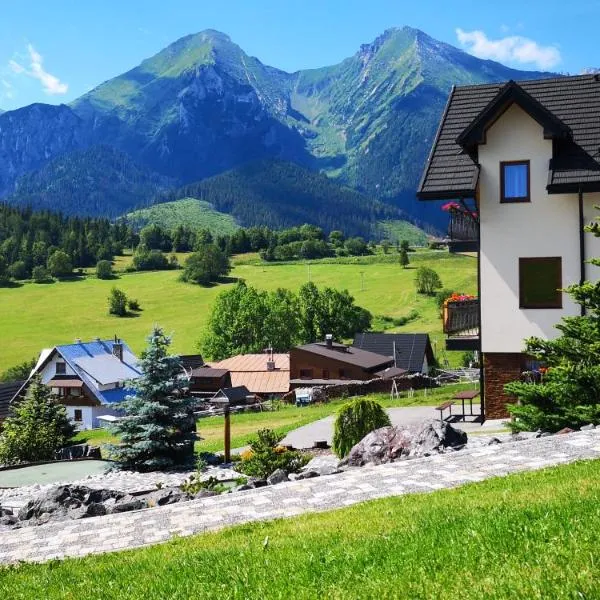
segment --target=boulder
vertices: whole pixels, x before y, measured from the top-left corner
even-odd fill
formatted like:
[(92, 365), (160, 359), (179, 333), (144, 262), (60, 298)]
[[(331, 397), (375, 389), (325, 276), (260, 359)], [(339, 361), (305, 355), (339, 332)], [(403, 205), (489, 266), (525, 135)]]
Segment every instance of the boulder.
[(167, 488), (163, 488), (152, 492), (144, 497), (149, 507), (160, 506), (171, 504), (179, 502), (187, 497), (186, 494), (176, 487), (171, 487)]
[(595, 428), (594, 424), (590, 423), (591, 424), (587, 424), (580, 427), (580, 430), (583, 431), (591, 430), (595, 429)]
[(295, 475), (294, 479), (297, 480), (308, 479), (318, 477), (320, 476), (320, 473), (315, 470), (308, 470)]
[(107, 514), (107, 509), (105, 505), (99, 502), (93, 502), (89, 504), (76, 509), (69, 512), (69, 517), (73, 519), (87, 518), (89, 517), (102, 516)]
[(370, 433), (351, 449), (350, 454), (339, 464), (353, 466), (362, 466), (366, 464), (381, 464), (407, 458), (417, 458), (442, 453), (450, 449), (462, 447), (467, 443), (467, 434), (445, 422), (431, 419), (415, 425), (407, 426), (386, 426)]
[(287, 472), (282, 469), (277, 469), (267, 477), (267, 483), (270, 485), (275, 485), (289, 480)]
[(142, 500), (131, 495), (128, 494), (115, 501), (115, 503), (107, 509), (111, 514), (116, 513), (128, 512), (130, 511), (139, 510), (147, 507), (146, 502)]
[(339, 459), (333, 455), (324, 455), (320, 456), (317, 456), (310, 460), (303, 468), (303, 472), (314, 472), (318, 475), (322, 476), (336, 474), (341, 472)]
[(193, 496), (194, 499), (198, 499), (216, 496), (219, 495), (217, 492), (211, 490), (203, 489), (199, 491)]
[(266, 479), (251, 477), (247, 480), (247, 485), (251, 485), (253, 488), (257, 488), (264, 487), (268, 485), (268, 483)]

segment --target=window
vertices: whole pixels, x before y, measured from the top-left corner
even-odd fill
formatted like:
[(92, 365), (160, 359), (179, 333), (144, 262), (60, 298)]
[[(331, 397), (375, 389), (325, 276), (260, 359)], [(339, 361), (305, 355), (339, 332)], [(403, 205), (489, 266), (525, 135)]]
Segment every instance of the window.
[(309, 379), (313, 377), (313, 373), (312, 369), (300, 369), (300, 378), (309, 378)]
[(519, 258), (519, 290), (520, 308), (562, 308), (562, 266), (562, 259), (558, 257), (543, 257), (539, 258)]
[(510, 162), (500, 162), (501, 195), (500, 200), (502, 203), (523, 202), (530, 202), (530, 161), (514, 161)]
[(80, 409), (74, 409), (74, 421), (77, 422), (82, 422), (83, 418), (82, 417), (82, 410)]
[(347, 376), (347, 371), (344, 369), (339, 369), (339, 378), (342, 379), (346, 378)]
[(324, 379), (329, 379), (330, 375), (329, 371), (330, 370), (324, 369), (322, 373), (323, 380)]
[(63, 362), (56, 362), (56, 374), (58, 375), (62, 375), (66, 374), (66, 364)]

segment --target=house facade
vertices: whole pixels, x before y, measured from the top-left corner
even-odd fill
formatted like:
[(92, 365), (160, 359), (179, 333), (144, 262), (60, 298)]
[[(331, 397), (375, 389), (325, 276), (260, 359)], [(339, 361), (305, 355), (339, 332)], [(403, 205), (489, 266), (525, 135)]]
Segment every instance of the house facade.
[(332, 385), (352, 381), (366, 381), (379, 377), (378, 372), (394, 366), (393, 358), (351, 346), (336, 343), (329, 336), (326, 340), (293, 348), (290, 352), (290, 382), (293, 387), (304, 387), (308, 385)]
[[(68, 415), (78, 429), (83, 430), (96, 428), (102, 425), (98, 417), (119, 415), (118, 406), (132, 390), (128, 387), (129, 383), (141, 376), (137, 358), (122, 340), (96, 340), (89, 342), (78, 341), (74, 344), (62, 345), (43, 350), (31, 375), (39, 375), (42, 382), (50, 388), (61, 404), (65, 406)], [(17, 397), (26, 394), (27, 382), (19, 390)]]
[[(489, 418), (507, 417), (506, 404), (515, 400), (505, 394), (504, 385), (519, 378), (523, 371), (535, 369), (537, 365), (523, 352), (525, 339), (534, 336), (550, 340), (560, 335), (555, 326), (562, 317), (581, 314), (581, 309), (562, 289), (585, 280), (597, 280), (600, 269), (585, 262), (600, 254), (600, 239), (584, 233), (583, 227), (600, 214), (594, 207), (600, 204), (600, 77), (591, 75), (522, 82), (459, 87), (452, 91), (418, 191), (421, 200), (453, 200), (450, 219), (450, 249), (477, 251), (479, 303), (471, 301), (448, 306), (454, 326), (448, 329), (447, 348), (481, 350), (485, 416)], [(473, 319), (466, 318), (467, 311), (477, 318), (478, 329), (474, 332)], [(462, 226), (470, 220), (471, 227)]]

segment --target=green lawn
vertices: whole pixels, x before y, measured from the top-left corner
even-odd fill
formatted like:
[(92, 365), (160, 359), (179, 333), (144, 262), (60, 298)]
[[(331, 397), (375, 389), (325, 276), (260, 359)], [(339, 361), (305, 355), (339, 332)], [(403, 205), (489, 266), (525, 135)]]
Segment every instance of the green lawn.
[[(336, 413), (347, 400), (337, 399), (328, 403), (299, 407), (292, 405), (282, 405), (278, 410), (259, 412), (248, 412), (231, 415), (231, 440), (232, 448), (245, 446), (250, 438), (254, 437), (257, 431), (264, 428), (272, 429), (283, 435), (296, 428)], [(389, 394), (376, 394), (367, 397), (378, 401), (386, 407), (437, 405), (451, 398), (458, 390), (471, 389), (467, 384), (457, 384), (427, 391), (417, 390), (412, 398), (404, 397), (391, 399)], [(203, 439), (195, 445), (198, 452), (218, 452), (223, 450), (224, 417), (219, 416), (200, 419), (197, 424), (198, 432)], [(85, 442), (95, 445), (113, 443), (117, 440), (104, 429), (79, 432), (75, 438), (77, 442)]]
[[(107, 281), (90, 277), (75, 281), (64, 281), (45, 285), (26, 283), (20, 288), (0, 288), (0, 329), (2, 336), (0, 355), (0, 371), (37, 355), (42, 348), (62, 343), (70, 343), (76, 338), (111, 337), (116, 334), (124, 338), (137, 353), (145, 346), (145, 337), (156, 322), (174, 334), (173, 351), (181, 353), (194, 353), (216, 295), (230, 283), (207, 288), (180, 282), (178, 271), (124, 273), (118, 279)], [(476, 287), (476, 263), (474, 258), (439, 252), (424, 251), (411, 254), (412, 268), (402, 269), (398, 264), (397, 253), (356, 259), (313, 261), (310, 266), (310, 277), (317, 285), (347, 288), (355, 297), (357, 302), (377, 316), (399, 317), (408, 315), (412, 310), (418, 311), (419, 317), (403, 327), (401, 331), (419, 331), (432, 333), (439, 346), (442, 339), (441, 322), (433, 298), (416, 295), (414, 287), (415, 267), (421, 265), (431, 266), (439, 273), (445, 287), (472, 293)], [(254, 258), (237, 260), (231, 276), (243, 278), (250, 284), (265, 289), (286, 288), (297, 289), (307, 281), (309, 268), (306, 263), (278, 264), (257, 264)], [(115, 285), (140, 302), (143, 311), (134, 318), (119, 318), (107, 315), (107, 298), (111, 288)], [(361, 271), (364, 279), (364, 289), (361, 289)]]
[(123, 600), (177, 598), (278, 599), (332, 599), (417, 598), (504, 599), (513, 598), (584, 599), (599, 598), (600, 567), (596, 559), (600, 542), (600, 461), (595, 460), (471, 484), (456, 489), (373, 501), (340, 510), (278, 521), (245, 525), (132, 551), (38, 565), (21, 565), (0, 570), (0, 597), (16, 600), (33, 598), (56, 599)]

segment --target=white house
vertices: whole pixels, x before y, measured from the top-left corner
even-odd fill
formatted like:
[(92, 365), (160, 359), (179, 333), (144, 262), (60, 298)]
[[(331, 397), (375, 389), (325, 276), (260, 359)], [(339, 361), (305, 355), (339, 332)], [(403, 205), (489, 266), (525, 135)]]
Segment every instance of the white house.
[[(123, 341), (117, 339), (111, 340), (103, 340), (99, 339), (89, 342), (78, 341), (74, 344), (62, 345), (43, 350), (30, 376), (39, 374), (43, 383), (48, 385), (66, 407), (68, 415), (80, 430), (91, 429), (103, 425), (97, 418), (108, 415), (119, 416), (118, 405), (132, 391), (127, 387), (128, 383), (141, 376), (137, 358)], [(18, 395), (23, 395), (27, 386), (26, 382)]]
[[(492, 418), (506, 416), (504, 385), (535, 365), (523, 352), (525, 338), (532, 336), (551, 339), (559, 334), (555, 327), (562, 317), (580, 314), (581, 309), (561, 289), (584, 280), (598, 280), (598, 268), (587, 263), (590, 258), (600, 256), (600, 239), (583, 232), (584, 226), (600, 214), (594, 207), (600, 204), (600, 75), (586, 75), (551, 79), (457, 87), (452, 90), (417, 194), (421, 200), (452, 200), (449, 235), (451, 250), (478, 250), (478, 301), (449, 306), (449, 321), (458, 325), (448, 327), (447, 348), (452, 349), (478, 349), (484, 354), (482, 370), (485, 414)], [(479, 325), (478, 333), (466, 316), (468, 310)]]

